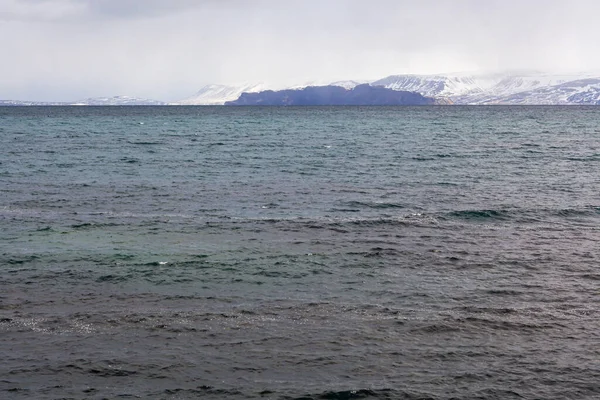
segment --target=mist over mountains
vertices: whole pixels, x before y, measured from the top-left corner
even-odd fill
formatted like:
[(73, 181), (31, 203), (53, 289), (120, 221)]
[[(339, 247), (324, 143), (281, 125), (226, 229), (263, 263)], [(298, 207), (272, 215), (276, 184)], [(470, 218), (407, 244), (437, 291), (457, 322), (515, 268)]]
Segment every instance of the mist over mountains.
[[(352, 80), (336, 81), (319, 87), (339, 87), (349, 90), (361, 85), (367, 84), (373, 87), (380, 87), (400, 92), (412, 92), (425, 97), (435, 99), (435, 104), (478, 105), (506, 104), (511, 105), (600, 105), (600, 74), (589, 73), (562, 75), (531, 71), (521, 72), (491, 73), (485, 74), (456, 74), (416, 75), (412, 74), (394, 75), (371, 81)], [(274, 88), (262, 83), (251, 83), (237, 86), (212, 84), (203, 87), (190, 97), (174, 102), (170, 102), (126, 96), (99, 97), (61, 103), (55, 102), (47, 102), (0, 100), (0, 106), (5, 105), (223, 105), (228, 102), (235, 102), (243, 98), (245, 93), (258, 93), (268, 91), (285, 91), (299, 98), (300, 94), (293, 92), (317, 85), (298, 85)], [(355, 98), (350, 104), (380, 104), (373, 100), (365, 101)], [(317, 104), (334, 104), (321, 99)], [(338, 99), (335, 104), (347, 104)], [(278, 100), (275, 104), (284, 104), (285, 101)]]

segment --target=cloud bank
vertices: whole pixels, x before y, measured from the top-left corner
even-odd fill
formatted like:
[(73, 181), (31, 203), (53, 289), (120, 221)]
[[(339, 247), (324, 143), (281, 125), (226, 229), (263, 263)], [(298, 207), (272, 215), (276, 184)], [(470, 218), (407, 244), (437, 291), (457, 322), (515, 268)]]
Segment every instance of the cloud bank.
[(276, 86), (347, 79), (377, 79), (391, 74), (408, 73), (426, 74), (461, 71), (496, 71), (520, 69), (534, 69), (552, 72), (600, 71), (600, 53), (596, 51), (596, 16), (600, 10), (600, 2), (593, 0), (570, 1), (464, 0), (446, 1), (362, 0), (306, 0), (295, 2), (264, 0), (247, 1), (241, 0), (0, 0), (0, 33), (3, 61), (0, 65), (0, 99), (69, 101), (94, 96), (125, 94), (173, 101), (189, 96), (202, 85), (209, 83), (236, 84), (246, 82), (263, 82)]

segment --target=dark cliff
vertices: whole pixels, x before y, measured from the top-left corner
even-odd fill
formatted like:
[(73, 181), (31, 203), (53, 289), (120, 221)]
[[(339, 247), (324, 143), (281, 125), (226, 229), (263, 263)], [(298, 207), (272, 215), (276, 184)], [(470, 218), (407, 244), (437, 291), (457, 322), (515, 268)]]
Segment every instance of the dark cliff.
[(239, 106), (246, 105), (292, 106), (346, 105), (431, 105), (436, 104), (436, 99), (425, 97), (417, 93), (404, 91), (398, 91), (364, 84), (348, 90), (338, 86), (314, 86), (296, 90), (265, 91), (256, 93), (244, 93), (235, 101), (226, 102), (225, 105)]

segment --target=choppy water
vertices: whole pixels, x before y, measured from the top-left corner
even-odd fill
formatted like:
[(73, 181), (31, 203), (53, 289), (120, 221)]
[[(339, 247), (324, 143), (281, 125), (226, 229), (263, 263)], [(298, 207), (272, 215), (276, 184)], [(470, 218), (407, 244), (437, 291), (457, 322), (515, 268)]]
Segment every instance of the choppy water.
[(44, 108), (0, 108), (0, 398), (30, 399), (81, 398), (354, 399), (600, 399), (600, 108), (522, 107), (325, 108), (48, 107)]

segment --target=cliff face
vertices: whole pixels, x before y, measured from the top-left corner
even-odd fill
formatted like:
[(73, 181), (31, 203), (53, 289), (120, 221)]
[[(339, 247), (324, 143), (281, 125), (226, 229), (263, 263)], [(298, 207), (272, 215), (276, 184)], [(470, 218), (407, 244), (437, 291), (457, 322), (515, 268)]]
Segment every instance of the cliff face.
[(227, 105), (258, 105), (281, 106), (307, 106), (330, 105), (429, 105), (436, 104), (436, 99), (425, 97), (417, 93), (404, 91), (399, 91), (363, 84), (348, 90), (338, 86), (315, 86), (297, 90), (265, 91), (257, 93), (244, 93), (236, 100), (224, 103)]

